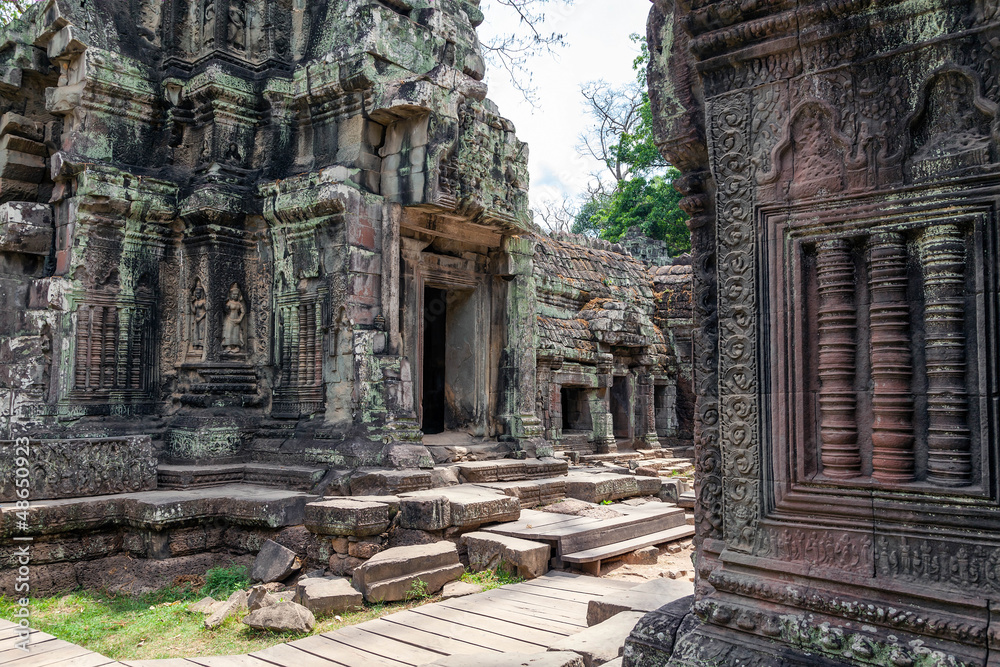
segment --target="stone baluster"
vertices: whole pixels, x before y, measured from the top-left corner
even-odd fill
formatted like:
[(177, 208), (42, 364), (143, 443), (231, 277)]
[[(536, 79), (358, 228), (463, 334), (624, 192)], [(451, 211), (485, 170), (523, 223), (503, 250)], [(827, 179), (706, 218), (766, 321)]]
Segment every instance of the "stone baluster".
[(817, 282), (819, 298), (818, 325), (819, 353), (821, 457), (824, 476), (845, 479), (861, 476), (861, 456), (859, 447), (856, 413), (857, 404), (854, 386), (856, 371), (856, 339), (857, 317), (855, 297), (855, 273), (850, 240), (834, 239), (820, 242), (817, 252)]
[(871, 370), (874, 387), (873, 404), (873, 477), (881, 482), (906, 483), (914, 480), (914, 440), (913, 417), (914, 407), (911, 384), (913, 370), (910, 337), (909, 306), (907, 300), (907, 253), (905, 236), (898, 232), (881, 232), (873, 235), (870, 241), (869, 274), (871, 296), (870, 317), (871, 341)]
[(919, 243), (924, 281), (925, 315), (925, 341), (928, 390), (928, 481), (945, 486), (962, 486), (970, 484), (972, 472), (970, 432), (968, 425), (968, 401), (966, 383), (966, 346), (964, 309), (965, 269), (965, 246), (961, 231), (954, 224), (943, 224), (925, 229)]

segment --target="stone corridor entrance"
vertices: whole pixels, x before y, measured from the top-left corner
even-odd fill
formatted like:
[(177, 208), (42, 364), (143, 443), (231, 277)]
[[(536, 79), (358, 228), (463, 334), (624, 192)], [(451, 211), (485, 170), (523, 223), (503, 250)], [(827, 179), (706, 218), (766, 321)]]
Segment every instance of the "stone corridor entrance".
[(439, 434), (446, 431), (465, 430), (477, 421), (476, 392), (481, 390), (478, 385), (476, 356), (474, 350), (478, 327), (475, 291), (470, 289), (446, 289), (442, 287), (424, 286), (422, 379), (422, 429), (425, 434)]

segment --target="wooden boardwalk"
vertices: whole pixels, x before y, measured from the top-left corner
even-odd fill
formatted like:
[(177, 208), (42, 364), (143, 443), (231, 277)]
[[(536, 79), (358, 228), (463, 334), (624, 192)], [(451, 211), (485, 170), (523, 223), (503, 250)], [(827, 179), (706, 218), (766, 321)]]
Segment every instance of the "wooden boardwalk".
[(585, 630), (588, 601), (632, 588), (638, 582), (622, 582), (560, 572), (551, 572), (538, 579), (474, 595), (422, 606), (361, 624), (266, 649), (250, 655), (115, 662), (64, 642), (62, 644), (94, 657), (88, 662), (33, 662), (29, 655), (8, 663), (0, 652), (0, 664), (15, 667), (43, 667), (61, 665), (73, 667), (197, 667), (415, 667), (432, 662), (443, 656), (506, 652), (532, 653), (545, 651), (558, 640)]
[(45, 633), (33, 631), (30, 636), (29, 652), (16, 647), (20, 640), (17, 631), (17, 625), (6, 620), (0, 619), (0, 665), (14, 667), (125, 667), (121, 663)]

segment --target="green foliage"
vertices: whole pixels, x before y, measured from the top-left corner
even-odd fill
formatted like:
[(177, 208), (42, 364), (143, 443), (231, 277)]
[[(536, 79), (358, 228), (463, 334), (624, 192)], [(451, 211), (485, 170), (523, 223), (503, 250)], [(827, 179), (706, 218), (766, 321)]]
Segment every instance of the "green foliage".
[(690, 233), (686, 225), (687, 216), (678, 206), (681, 196), (673, 186), (673, 181), (679, 174), (676, 169), (669, 168), (666, 174), (649, 177), (639, 176), (621, 182), (612, 195), (597, 196), (588, 201), (577, 215), (572, 232), (595, 235), (613, 242), (621, 240), (630, 227), (638, 227), (646, 236), (666, 242), (670, 255), (675, 256), (690, 251)]
[(507, 564), (502, 563), (496, 570), (486, 570), (479, 572), (467, 572), (461, 577), (461, 581), (472, 584), (481, 586), (484, 590), (490, 590), (513, 584), (522, 583), (525, 579), (516, 574), (513, 567)]
[(604, 500), (602, 500), (598, 503), (601, 505), (611, 505), (612, 503), (612, 501), (608, 499)]
[(646, 88), (646, 68), (650, 56), (647, 44), (639, 35), (632, 35), (632, 39), (640, 45), (640, 53), (633, 63), (637, 83), (643, 91), (638, 102), (638, 122), (629, 124), (627, 130), (621, 132), (611, 147), (611, 153), (618, 162), (626, 167), (616, 171), (628, 175), (616, 181), (610, 193), (599, 189), (583, 205), (575, 217), (572, 232), (597, 236), (613, 242), (621, 240), (630, 228), (637, 227), (647, 236), (666, 242), (670, 255), (675, 256), (690, 251), (690, 233), (686, 225), (688, 217), (679, 207), (681, 196), (672, 185), (680, 172), (667, 164), (656, 145), (653, 132), (653, 118), (649, 97)]
[(0, 0), (0, 25), (5, 25), (18, 17), (25, 11), (27, 7), (35, 3), (38, 0)]
[(209, 569), (205, 576), (205, 584), (201, 591), (202, 596), (210, 596), (217, 599), (225, 599), (238, 590), (247, 589), (251, 583), (246, 566), (233, 563), (224, 567), (217, 567)]
[(431, 597), (427, 583), (420, 579), (415, 579), (412, 583), (405, 595), (405, 600), (423, 600)]

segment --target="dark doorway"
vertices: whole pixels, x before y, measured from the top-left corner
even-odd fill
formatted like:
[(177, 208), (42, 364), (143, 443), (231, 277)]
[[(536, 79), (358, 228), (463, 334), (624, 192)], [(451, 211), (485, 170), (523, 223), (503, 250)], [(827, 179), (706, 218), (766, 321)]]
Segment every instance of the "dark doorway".
[(626, 439), (630, 437), (630, 403), (629, 378), (626, 376), (616, 377), (613, 381), (610, 398), (614, 437), (620, 439)]
[(423, 414), (422, 429), (425, 434), (433, 434), (442, 433), (445, 429), (445, 410), (447, 305), (447, 291), (426, 286), (424, 294), (424, 324), (422, 378), (423, 397), (422, 402)]
[(561, 392), (563, 431), (592, 431), (593, 427), (586, 390), (580, 388), (562, 387)]

